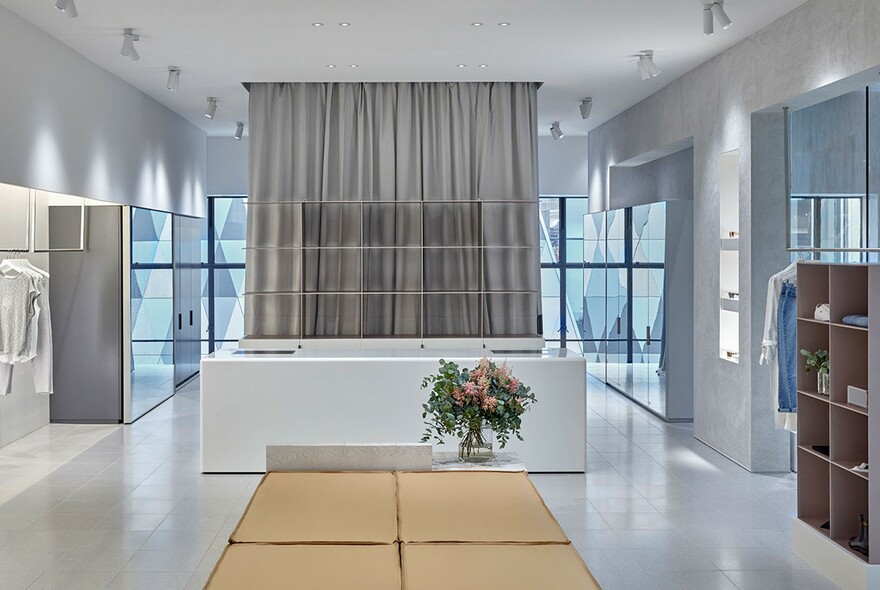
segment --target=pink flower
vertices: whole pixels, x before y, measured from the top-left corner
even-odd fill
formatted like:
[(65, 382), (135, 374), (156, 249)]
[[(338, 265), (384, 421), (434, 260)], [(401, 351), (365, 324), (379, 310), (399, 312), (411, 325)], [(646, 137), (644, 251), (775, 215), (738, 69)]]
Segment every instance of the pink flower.
[(520, 384), (520, 382), (516, 377), (512, 378), (509, 384), (509, 391), (512, 393), (516, 393), (519, 388)]
[(481, 406), (484, 411), (493, 412), (497, 409), (498, 402), (497, 398), (493, 397), (489, 397), (484, 400)]

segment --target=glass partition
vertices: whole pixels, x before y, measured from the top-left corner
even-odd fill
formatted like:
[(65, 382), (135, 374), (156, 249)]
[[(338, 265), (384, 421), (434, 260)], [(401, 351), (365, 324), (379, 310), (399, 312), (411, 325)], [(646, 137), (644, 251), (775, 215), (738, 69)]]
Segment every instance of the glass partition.
[(131, 420), (136, 420), (174, 394), (174, 276), (172, 252), (172, 214), (131, 207), (131, 346), (132, 364), (131, 387)]
[(789, 249), (816, 253), (823, 260), (842, 262), (857, 262), (876, 259), (876, 254), (868, 255), (866, 251), (880, 249), (880, 207), (878, 203), (878, 173), (880, 163), (880, 86), (872, 86), (845, 94), (815, 105), (788, 112)]

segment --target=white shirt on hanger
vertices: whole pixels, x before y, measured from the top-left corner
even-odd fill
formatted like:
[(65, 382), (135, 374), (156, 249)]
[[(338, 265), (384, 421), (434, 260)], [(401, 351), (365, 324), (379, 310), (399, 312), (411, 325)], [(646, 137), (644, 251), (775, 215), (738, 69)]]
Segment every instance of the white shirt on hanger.
[(54, 389), (52, 332), (48, 290), (49, 274), (23, 259), (21, 260), (5, 260), (0, 263), (0, 274), (5, 277), (25, 277), (31, 280), (31, 284), (37, 293), (33, 306), (34, 314), (28, 327), (28, 350), (16, 360), (9, 358), (0, 358), (0, 395), (8, 395), (12, 389), (12, 377), (14, 365), (30, 361), (33, 368), (36, 393), (52, 394)]

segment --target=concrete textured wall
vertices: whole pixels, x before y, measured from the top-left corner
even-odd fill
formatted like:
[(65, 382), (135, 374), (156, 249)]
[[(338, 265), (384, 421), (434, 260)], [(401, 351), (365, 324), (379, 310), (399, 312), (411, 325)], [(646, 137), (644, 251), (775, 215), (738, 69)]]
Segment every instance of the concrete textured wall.
[(5, 8), (0, 6), (0, 132), (0, 182), (4, 183), (195, 216), (204, 216), (206, 211), (205, 133), (180, 116), (132, 86), (86, 59), (56, 39)]
[(740, 149), (741, 293), (757, 292), (768, 277), (752, 267), (753, 260), (767, 257), (766, 245), (752, 241), (753, 221), (782, 234), (785, 228), (784, 212), (779, 218), (759, 218), (752, 199), (780, 198), (771, 193), (752, 194), (752, 114), (792, 98), (880, 66), (880, 3), (875, 0), (812, 0), (682, 77), (590, 133), (588, 153), (590, 206), (593, 211), (617, 208), (606, 186), (610, 166), (692, 137), (695, 156), (695, 276), (699, 277), (694, 286), (696, 347), (695, 436), (746, 467), (766, 471), (788, 469), (787, 436), (773, 430), (772, 421), (763, 419), (770, 410), (766, 389), (752, 384), (769, 383), (769, 370), (757, 366), (753, 334), (763, 328), (754, 321), (765, 302), (743, 298), (740, 304), (741, 364), (737, 365), (718, 359), (719, 319), (719, 156), (726, 151)]

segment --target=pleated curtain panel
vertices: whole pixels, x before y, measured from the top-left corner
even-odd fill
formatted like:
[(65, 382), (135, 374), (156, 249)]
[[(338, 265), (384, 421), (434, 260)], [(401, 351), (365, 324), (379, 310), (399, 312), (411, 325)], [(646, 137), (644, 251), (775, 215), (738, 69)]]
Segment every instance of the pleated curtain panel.
[(250, 336), (305, 338), (395, 338), (534, 336), (538, 333), (540, 268), (537, 182), (536, 83), (263, 83), (250, 85), (249, 177), (245, 333)]

